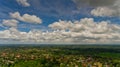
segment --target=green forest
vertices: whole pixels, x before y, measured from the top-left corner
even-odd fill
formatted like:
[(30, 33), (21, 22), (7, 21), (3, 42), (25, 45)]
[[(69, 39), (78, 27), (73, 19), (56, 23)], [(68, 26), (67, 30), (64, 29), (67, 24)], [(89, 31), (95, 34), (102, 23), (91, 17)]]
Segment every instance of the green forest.
[(16, 46), (18, 45), (13, 45), (9, 46), (10, 45), (6, 46), (0, 46), (0, 67), (120, 67), (120, 46), (118, 45), (86, 45), (44, 45), (28, 46), (22, 45)]

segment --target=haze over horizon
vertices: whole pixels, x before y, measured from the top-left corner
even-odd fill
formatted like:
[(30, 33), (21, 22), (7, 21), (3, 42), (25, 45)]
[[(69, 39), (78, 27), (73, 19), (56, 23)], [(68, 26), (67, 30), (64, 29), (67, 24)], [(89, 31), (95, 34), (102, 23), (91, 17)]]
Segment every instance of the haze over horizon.
[(120, 0), (0, 0), (0, 44), (32, 44), (47, 44), (45, 43), (52, 44), (120, 44)]

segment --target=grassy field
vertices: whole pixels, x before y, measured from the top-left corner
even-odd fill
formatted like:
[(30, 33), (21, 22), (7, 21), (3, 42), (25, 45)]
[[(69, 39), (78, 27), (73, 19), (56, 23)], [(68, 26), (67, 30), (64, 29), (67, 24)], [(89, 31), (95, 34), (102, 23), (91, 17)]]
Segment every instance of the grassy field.
[(0, 47), (0, 67), (120, 67), (120, 46), (118, 45), (33, 45), (35, 46), (31, 45), (3, 45), (1, 46)]

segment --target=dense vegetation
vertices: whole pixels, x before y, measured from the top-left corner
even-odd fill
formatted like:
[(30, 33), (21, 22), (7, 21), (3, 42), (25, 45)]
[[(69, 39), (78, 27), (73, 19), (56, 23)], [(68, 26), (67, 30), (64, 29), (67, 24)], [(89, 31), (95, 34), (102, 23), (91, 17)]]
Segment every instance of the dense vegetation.
[(0, 67), (120, 67), (120, 46), (116, 45), (115, 46), (111, 45), (108, 46), (102, 45), (97, 46), (93, 45), (68, 45), (65, 46), (61, 45), (55, 45), (57, 46), (50, 45), (32, 46), (23, 46), (21, 45), (17, 46), (13, 45), (15, 46), (0, 46)]

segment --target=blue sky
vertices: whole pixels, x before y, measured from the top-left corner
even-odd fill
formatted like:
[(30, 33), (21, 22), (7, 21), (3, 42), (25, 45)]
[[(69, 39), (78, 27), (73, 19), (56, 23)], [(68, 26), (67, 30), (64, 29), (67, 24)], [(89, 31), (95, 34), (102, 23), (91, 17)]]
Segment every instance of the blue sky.
[[(120, 32), (119, 30), (120, 26), (120, 9), (119, 0), (105, 0), (107, 1), (101, 0), (97, 1), (91, 0), (67, 0), (0, 0), (0, 36), (1, 40), (6, 39), (6, 42), (10, 42), (9, 41), (8, 39), (12, 39), (10, 41), (14, 39), (18, 39), (18, 42), (21, 42), (22, 38), (21, 39), (19, 35), (27, 37), (22, 39), (28, 42), (32, 40), (34, 42), (50, 42), (54, 43), (58, 42), (69, 43), (86, 43), (86, 41), (92, 43), (97, 43), (101, 42), (103, 36), (106, 36), (106, 38), (103, 38), (107, 41), (104, 43), (110, 43), (110, 41), (113, 41), (115, 43), (119, 42), (119, 40), (120, 38), (116, 38), (117, 36)], [(94, 32), (90, 30), (93, 28), (94, 29), (99, 27), (101, 22), (101, 28), (102, 26), (106, 28), (106, 30), (102, 29), (99, 31), (96, 30), (97, 33), (92, 33)], [(35, 33), (39, 35), (37, 39), (35, 35), (31, 35), (30, 32)], [(54, 36), (52, 35), (55, 34), (55, 39), (51, 40), (53, 39), (47, 35)], [(73, 35), (76, 35), (79, 34), (78, 37), (80, 38), (73, 37)], [(68, 33), (70, 32), (71, 34), (69, 38), (68, 35), (70, 34), (65, 34), (63, 33)], [(85, 27), (84, 31), (81, 31), (82, 26), (83, 27)], [(2, 35), (7, 32), (5, 31), (10, 31), (8, 32), (3, 37)], [(54, 33), (56, 30), (61, 34)], [(96, 26), (90, 27), (88, 26), (91, 25), (91, 24)], [(41, 34), (36, 32), (41, 31), (42, 31)], [(78, 28), (79, 32), (75, 32)], [(87, 31), (89, 33), (85, 34), (83, 34)], [(104, 31), (109, 30), (107, 33)], [(73, 30), (75, 26), (76, 27), (75, 30)], [(62, 40), (63, 37), (68, 37), (63, 39)], [(115, 31), (110, 31), (110, 29), (113, 30)], [(88, 27), (90, 29), (85, 29)], [(87, 22), (87, 25), (84, 23)], [(46, 35), (43, 35), (43, 33), (46, 34)], [(115, 29), (113, 29), (114, 27), (115, 25)], [(108, 23), (107, 24), (107, 25), (104, 24)], [(64, 31), (64, 32), (61, 31), (65, 30)], [(78, 22), (80, 23), (75, 23)], [(88, 35), (90, 36), (85, 36)], [(34, 37), (29, 37), (32, 36)], [(43, 36), (45, 37), (40, 37)], [(109, 31), (109, 35), (108, 33)]]

